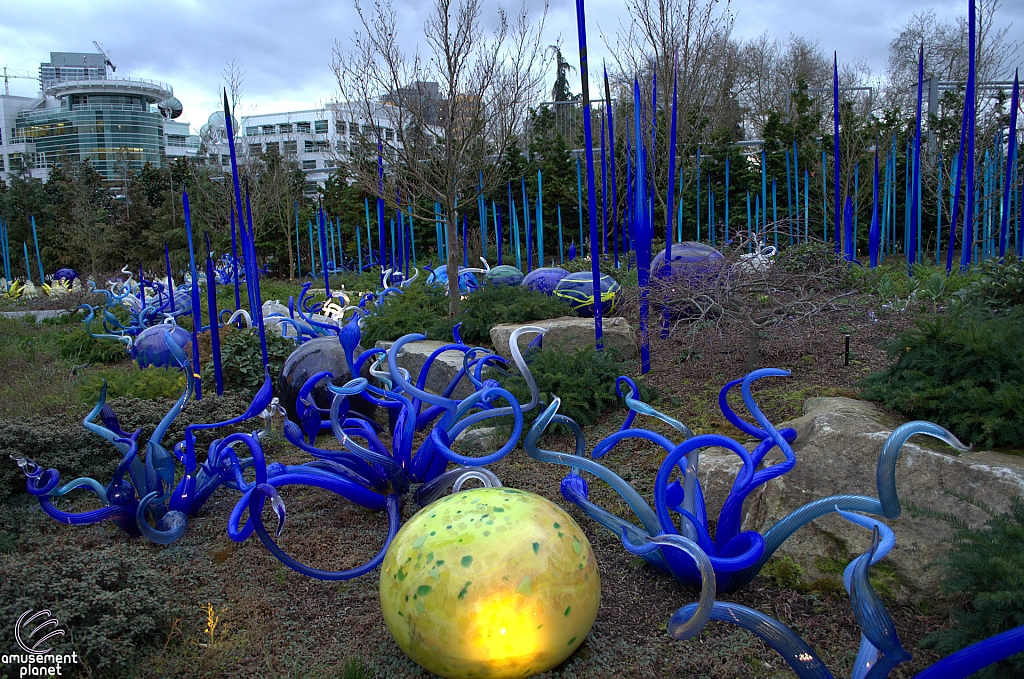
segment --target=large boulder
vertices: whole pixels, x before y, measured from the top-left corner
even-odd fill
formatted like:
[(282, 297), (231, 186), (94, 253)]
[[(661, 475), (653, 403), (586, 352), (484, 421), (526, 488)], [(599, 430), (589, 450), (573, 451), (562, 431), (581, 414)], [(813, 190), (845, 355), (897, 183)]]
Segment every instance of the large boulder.
[[(961, 516), (972, 525), (981, 526), (989, 516), (950, 493), (960, 492), (991, 507), (996, 513), (1008, 511), (1012, 498), (1024, 495), (1024, 458), (987, 451), (960, 453), (927, 436), (914, 436), (899, 453), (896, 474), (897, 491), (905, 510), (897, 520), (884, 520), (896, 533), (896, 546), (875, 571), (887, 580), (892, 592), (918, 599), (938, 592), (942, 574), (941, 569), (930, 566), (943, 556), (949, 546), (942, 541), (954, 533), (952, 525), (920, 514), (913, 507)], [(793, 446), (797, 462), (793, 471), (753, 492), (745, 504), (744, 528), (763, 532), (793, 510), (811, 501), (837, 494), (858, 494), (877, 498), (876, 473), (878, 457), (884, 441), (898, 423), (883, 415), (873, 404), (848, 398), (811, 398), (804, 403), (804, 416), (782, 425), (796, 429), (799, 437)], [(775, 555), (788, 556), (801, 565), (808, 580), (829, 577), (841, 580), (841, 570), (851, 558), (867, 550), (871, 533), (832, 514), (798, 530)], [(700, 454), (700, 474), (710, 514), (715, 517), (740, 467), (737, 457), (721, 449), (707, 449)], [(781, 460), (777, 450), (773, 452), (766, 462)]]
[[(439, 355), (433, 362), (425, 385), (428, 392), (441, 395), (450, 382), (463, 367), (465, 353), (458, 350), (450, 350)], [(415, 385), (421, 371), (430, 355), (442, 346), (452, 343), (433, 340), (423, 340), (406, 343), (402, 348), (396, 360), (398, 366), (409, 371), (412, 383)], [(452, 395), (455, 399), (463, 399), (474, 392), (473, 384), (467, 379), (462, 379)], [(381, 340), (375, 343), (375, 347), (389, 350), (394, 342)]]
[[(580, 348), (594, 346), (595, 340), (594, 334), (595, 324), (593, 318), (561, 317), (541, 321), (513, 324), (499, 324), (490, 329), (490, 338), (496, 352), (505, 357), (511, 357), (509, 345), (512, 332), (518, 328), (526, 326), (535, 326), (549, 329), (544, 336), (542, 345), (544, 349), (555, 348), (570, 352)], [(633, 330), (627, 319), (622, 317), (604, 317), (602, 323), (604, 347), (616, 350), (622, 359), (633, 359), (637, 354), (637, 344)], [(528, 335), (520, 340), (520, 350), (525, 350), (524, 342), (531, 341), (536, 335)]]

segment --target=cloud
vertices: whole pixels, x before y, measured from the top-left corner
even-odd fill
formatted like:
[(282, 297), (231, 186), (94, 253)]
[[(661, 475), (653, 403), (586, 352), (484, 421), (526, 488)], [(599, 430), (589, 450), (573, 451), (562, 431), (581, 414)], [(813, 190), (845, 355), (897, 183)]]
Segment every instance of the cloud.
[[(313, 108), (334, 97), (337, 88), (329, 66), (336, 41), (347, 49), (360, 22), (352, 2), (319, 0), (217, 0), (167, 0), (157, 3), (117, 0), (8, 0), (0, 4), (0, 64), (35, 75), (51, 51), (93, 51), (92, 40), (97, 40), (109, 50), (120, 75), (157, 79), (171, 84), (185, 108), (184, 118), (198, 128), (217, 107), (224, 66), (233, 59), (244, 73), (244, 103), (247, 111), (265, 113)], [(898, 28), (911, 14), (933, 8), (941, 18), (950, 18), (967, 9), (962, 0), (831, 0), (825, 3), (796, 0), (736, 0), (730, 5), (736, 17), (735, 36), (749, 38), (767, 31), (772, 37), (785, 38), (792, 32), (816, 41), (826, 53), (836, 50), (843, 61), (864, 60), (877, 74), (884, 70), (887, 46)], [(600, 34), (612, 39), (620, 24), (629, 21), (621, 0), (592, 0), (586, 5), (591, 69), (598, 72), (602, 60), (612, 57)], [(561, 36), (567, 59), (578, 64), (574, 3), (566, 0), (558, 0), (549, 7), (545, 42), (553, 43)], [(416, 0), (394, 0), (401, 41), (410, 53), (422, 44), (422, 25), (432, 5)], [(1001, 11), (1000, 23), (1012, 25), (1010, 39), (1024, 42), (1024, 5), (1007, 2)], [(11, 93), (32, 96), (38, 88), (31, 80), (10, 80)], [(541, 0), (526, 0), (535, 15), (542, 6)]]

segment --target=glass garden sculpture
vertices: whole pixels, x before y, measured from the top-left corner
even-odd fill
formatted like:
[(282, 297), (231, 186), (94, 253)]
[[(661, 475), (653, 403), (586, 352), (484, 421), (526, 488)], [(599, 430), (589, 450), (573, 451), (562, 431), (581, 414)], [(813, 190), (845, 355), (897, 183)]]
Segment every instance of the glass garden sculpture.
[(502, 286), (516, 286), (521, 284), (524, 279), (524, 275), (520, 269), (510, 265), (498, 265), (500, 266), (490, 267), (485, 271), (484, 276), (491, 284)]
[[(576, 455), (571, 455), (539, 449), (539, 439), (558, 411), (558, 398), (537, 418), (525, 439), (525, 449), (535, 459), (569, 466), (571, 471), (561, 484), (562, 495), (602, 525), (635, 544), (678, 534), (697, 544), (707, 556), (714, 570), (718, 591), (733, 592), (749, 583), (784, 541), (806, 523), (839, 509), (865, 512), (893, 519), (901, 514), (895, 483), (895, 466), (900, 449), (912, 435), (923, 434), (937, 438), (960, 450), (968, 450), (950, 432), (930, 422), (917, 421), (904, 424), (891, 433), (884, 443), (877, 467), (878, 498), (853, 495), (838, 495), (811, 502), (785, 517), (764, 533), (741, 529), (744, 503), (749, 494), (768, 481), (788, 473), (797, 462), (790, 444), (797, 437), (794, 429), (777, 430), (755, 404), (750, 389), (751, 382), (765, 377), (789, 375), (787, 370), (761, 369), (726, 384), (720, 392), (719, 405), (727, 420), (744, 433), (760, 441), (752, 452), (730, 437), (714, 434), (694, 435), (686, 426), (634, 397), (639, 392), (629, 377), (620, 377), (616, 386), (630, 411), (620, 430), (596, 444), (590, 459), (584, 457), (585, 445), (581, 428), (569, 423), (576, 436)], [(595, 461), (626, 439), (643, 439), (664, 448), (666, 455), (655, 478), (653, 510), (633, 488), (613, 472)], [(714, 445), (736, 454), (742, 465), (718, 516), (714, 540), (710, 535), (708, 516), (698, 475), (700, 450)], [(692, 558), (670, 545), (642, 554), (643, 559), (684, 583), (696, 586), (703, 580)], [(641, 522), (639, 527), (590, 502), (587, 483), (577, 470), (587, 471), (609, 484), (623, 499)], [(652, 431), (631, 427), (638, 414), (654, 417), (672, 426), (682, 437), (678, 443)], [(757, 424), (740, 419), (726, 401), (729, 390), (741, 385), (742, 399)], [(780, 462), (762, 467), (766, 455), (777, 447), (785, 458)]]
[[(479, 287), (479, 282), (476, 276), (477, 273), (481, 273), (485, 270), (478, 268), (467, 268), (463, 266), (458, 266), (459, 276), (459, 289), (462, 294), (466, 294)], [(428, 284), (433, 284), (443, 286), (447, 286), (448, 282), (448, 270), (447, 266), (442, 266), (432, 270), (428, 267), (429, 274), (426, 280)]]
[(651, 274), (654, 278), (663, 279), (669, 279), (681, 278), (693, 282), (698, 282), (703, 278), (712, 277), (717, 273), (724, 262), (724, 256), (712, 246), (701, 243), (688, 241), (673, 244), (671, 248), (671, 257), (667, 263), (665, 250), (660, 251), (654, 258), (651, 265)]
[[(162, 439), (194, 392), (195, 378), (188, 358), (171, 331), (160, 335), (167, 351), (186, 376), (186, 389), (143, 446), (139, 441), (140, 431), (126, 433), (105, 401), (106, 389), (84, 423), (88, 430), (109, 440), (123, 456), (111, 482), (106, 485), (83, 477), (61, 485), (57, 469), (42, 470), (30, 460), (20, 459), (29, 492), (37, 498), (46, 513), (60, 522), (77, 525), (111, 520), (131, 536), (141, 536), (164, 545), (176, 541), (208, 498), (221, 486), (241, 494), (229, 520), (228, 535), (241, 542), (254, 533), (282, 563), (307, 576), (330, 580), (354, 578), (378, 567), (398, 529), (400, 503), (413, 484), (421, 484), (413, 497), (426, 505), (467, 474), (489, 485), (499, 485), (494, 475), (479, 467), (500, 459), (517, 445), (523, 426), (523, 412), (535, 407), (539, 399), (532, 381), (533, 397), (525, 409), (494, 381), (480, 379), (485, 365), (506, 362), (499, 356), (462, 343), (455, 328), (455, 340), (432, 353), (413, 383), (395, 360), (405, 344), (424, 337), (412, 335), (399, 339), (388, 352), (378, 348), (356, 355), (360, 337), (358, 318), (351, 319), (338, 334), (350, 375), (358, 375), (365, 364), (381, 386), (372, 386), (367, 378), (357, 377), (338, 387), (330, 372), (316, 372), (299, 389), (296, 406), (298, 423), (284, 420), (285, 438), (315, 459), (300, 465), (267, 464), (261, 442), (275, 416), (284, 413), (274, 396), (269, 374), (245, 413), (225, 422), (187, 425), (183, 439), (168, 450)], [(328, 490), (367, 509), (386, 512), (388, 519), (387, 537), (380, 553), (364, 565), (345, 571), (323, 571), (299, 563), (280, 548), (262, 522), (261, 510), (268, 499), (278, 516), (277, 536), (284, 527), (285, 507), (276, 489), (290, 485), (308, 485)], [(468, 428), (492, 418), (511, 416), (514, 423), (509, 438), (498, 451), (479, 457), (465, 457), (451, 450), (451, 443)], [(441, 396), (422, 390), (435, 359), (444, 351), (458, 351), (464, 354), (464, 365)], [(198, 462), (196, 433), (239, 425), (260, 416), (264, 419), (263, 431), (232, 433), (211, 442), (204, 462)], [(75, 490), (90, 490), (104, 506), (92, 511), (73, 513), (57, 509), (55, 500)], [(388, 411), (389, 428), (384, 428), (352, 406), (356, 396)], [(329, 409), (318, 408), (310, 393), (325, 380), (333, 398)], [(316, 447), (317, 438), (326, 430), (342, 444), (341, 450)], [(450, 396), (464, 378), (474, 385), (476, 391), (461, 401)], [(427, 438), (414, 450), (414, 435), (428, 429)], [(517, 350), (512, 355), (521, 370), (526, 370), (522, 357)], [(255, 476), (251, 483), (242, 475), (250, 468)], [(538, 328), (522, 328), (517, 332), (544, 332)], [(448, 471), (449, 461), (464, 466)]]
[[(580, 315), (589, 317), (593, 315), (595, 306), (593, 277), (591, 272), (578, 272), (567, 275), (558, 282), (553, 294), (567, 303)], [(621, 292), (621, 287), (618, 282), (606, 274), (601, 274), (600, 279), (602, 314), (607, 315), (614, 313), (615, 307)]]
[(454, 493), (423, 508), (402, 527), (383, 561), (380, 577), (381, 606), (385, 621), (397, 643), (413, 660), (435, 673), (450, 679), (523, 677), (548, 670), (565, 660), (583, 643), (597, 615), (601, 592), (596, 557), (583, 530), (564, 510), (543, 497), (517, 489), (492, 487)]
[[(911, 654), (904, 649), (896, 632), (895, 624), (869, 581), (869, 569), (892, 550), (896, 541), (892, 530), (878, 519), (841, 509), (835, 504), (833, 510), (845, 520), (873, 531), (869, 550), (849, 562), (843, 573), (844, 586), (850, 597), (855, 619), (861, 631), (861, 641), (851, 675), (853, 679), (885, 679), (896, 666), (911, 659)], [(800, 679), (832, 679), (833, 675), (812, 648), (784, 624), (758, 611), (737, 603), (713, 602), (710, 606), (710, 618), (740, 626), (756, 635), (783, 658)], [(971, 645), (943, 659), (915, 675), (913, 679), (963, 679), (988, 666), (1024, 650), (1024, 625)], [(682, 641), (693, 637), (683, 628), (707, 608), (710, 598), (703, 592), (700, 602), (681, 607), (670, 619), (667, 625), (668, 633)]]
[(524, 277), (521, 284), (525, 287), (529, 289), (544, 293), (549, 296), (553, 294), (559, 282), (570, 274), (567, 270), (557, 267), (544, 267), (535, 269)]

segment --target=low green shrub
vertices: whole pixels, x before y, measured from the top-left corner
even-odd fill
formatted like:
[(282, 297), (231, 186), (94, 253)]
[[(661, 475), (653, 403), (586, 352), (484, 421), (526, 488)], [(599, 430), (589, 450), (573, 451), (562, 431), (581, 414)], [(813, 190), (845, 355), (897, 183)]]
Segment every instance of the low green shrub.
[(79, 326), (61, 337), (59, 341), (61, 356), (75, 364), (111, 364), (126, 361), (129, 357), (124, 343), (115, 340), (91, 337), (86, 331), (84, 326)]
[(404, 335), (412, 333), (424, 333), (431, 339), (447, 340), (451, 338), (451, 329), (453, 325), (448, 313), (449, 303), (444, 287), (424, 284), (418, 280), (414, 282), (400, 294), (389, 295), (384, 301), (381, 307), (376, 307), (373, 313), (366, 318), (362, 326), (362, 347), (371, 349), (377, 340), (395, 340)]
[[(974, 643), (1024, 624), (1024, 552), (1020, 547), (1024, 542), (1024, 500), (1013, 497), (1010, 512), (995, 514), (979, 504), (990, 516), (982, 530), (962, 524), (950, 540), (952, 547), (942, 561), (944, 576), (943, 587), (946, 591), (968, 598), (969, 605), (953, 610), (952, 616), (958, 624), (952, 628), (931, 634), (922, 641), (922, 646), (932, 648), (944, 656), (956, 652)], [(991, 666), (972, 676), (984, 679), (1007, 679), (1024, 676), (1024, 653), (1020, 653)]]
[(501, 286), (485, 284), (462, 301), (455, 321), (462, 324), (460, 331), (463, 340), (469, 344), (490, 343), (489, 331), (493, 326), (504, 323), (523, 323), (565, 316), (575, 315), (571, 308), (560, 299), (520, 286)]
[(956, 293), (963, 303), (983, 306), (993, 309), (1006, 309), (1024, 306), (1024, 262), (1009, 257), (1006, 262), (1001, 264), (998, 260), (993, 259), (983, 262), (978, 268), (978, 278)]
[(916, 327), (900, 334), (885, 346), (895, 363), (884, 371), (870, 375), (859, 384), (864, 388), (862, 397), (879, 402), (912, 418), (934, 421), (950, 430), (962, 440), (987, 447), (1024, 446), (1024, 344), (1020, 340), (1024, 333), (1024, 307), (998, 313), (962, 307), (949, 314), (918, 320)]
[(147, 400), (159, 398), (176, 399), (185, 391), (187, 380), (183, 371), (156, 367), (139, 368), (133, 364), (129, 366), (104, 369), (89, 374), (79, 383), (78, 390), (82, 401), (87, 404), (94, 404), (99, 397), (104, 380), (107, 384), (107, 398), (124, 396)]
[[(116, 671), (129, 668), (140, 647), (157, 641), (160, 631), (170, 623), (172, 614), (164, 569), (148, 554), (140, 554), (137, 544), (109, 543), (101, 547), (89, 549), (47, 536), (46, 548), (0, 555), (0, 620), (15, 622), (26, 610), (49, 610), (69, 634), (53, 638), (54, 653), (69, 654), (74, 650), (92, 670), (116, 676)], [(14, 648), (13, 625), (5, 624), (0, 627), (0, 643), (5, 649)], [(79, 667), (64, 666), (65, 673), (83, 669)]]
[[(582, 348), (572, 352), (550, 349), (528, 354), (527, 359), (531, 373), (543, 400), (548, 402), (551, 394), (561, 398), (560, 414), (568, 416), (582, 426), (593, 425), (603, 413), (622, 405), (616, 393), (615, 382), (617, 377), (632, 372), (631, 367), (622, 361), (614, 350), (597, 351), (593, 348)], [(497, 374), (498, 381), (522, 403), (526, 403), (530, 398), (525, 379), (517, 374)], [(639, 383), (642, 397), (646, 397), (646, 389)]]
[[(65, 482), (82, 475), (107, 483), (121, 458), (118, 449), (103, 438), (88, 431), (83, 427), (81, 414), (67, 413), (48, 417), (0, 418), (0, 502), (12, 494), (25, 492), (25, 479), (20, 469), (11, 461), (9, 456), (33, 458), (42, 468), (56, 468)], [(220, 398), (205, 397), (200, 401), (190, 401), (169, 428), (163, 443), (169, 448), (184, 437), (184, 427), (191, 423), (204, 423), (225, 421), (243, 413), (248, 405), (248, 396), (227, 396)], [(140, 427), (143, 431), (140, 442), (142, 446), (172, 405), (170, 400), (145, 400), (121, 398), (108, 399), (108, 403), (117, 415), (123, 429), (129, 433)], [(200, 433), (199, 449), (204, 450), (209, 440), (226, 435), (224, 429)], [(254, 427), (249, 421), (240, 427), (250, 430)]]

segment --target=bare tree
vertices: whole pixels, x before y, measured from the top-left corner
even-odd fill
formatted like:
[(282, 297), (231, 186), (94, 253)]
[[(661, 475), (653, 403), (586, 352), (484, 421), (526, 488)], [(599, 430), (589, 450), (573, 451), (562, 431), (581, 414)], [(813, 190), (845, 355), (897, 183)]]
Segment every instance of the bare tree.
[[(655, 185), (664, 186), (667, 182), (668, 154), (668, 131), (667, 123), (671, 109), (673, 76), (678, 62), (678, 148), (683, 160), (697, 144), (709, 142), (715, 133), (734, 128), (740, 122), (733, 90), (739, 62), (737, 45), (731, 38), (733, 20), (729, 0), (626, 0), (631, 22), (617, 31), (613, 45), (607, 36), (602, 36), (616, 60), (614, 76), (621, 91), (628, 94), (623, 101), (632, 102), (632, 82), (635, 77), (640, 79), (645, 102), (651, 102), (651, 78), (656, 75), (659, 123), (658, 141), (651, 158)], [(626, 105), (623, 111), (625, 120), (632, 120), (632, 105)], [(665, 206), (664, 192), (656, 192), (660, 206)], [(681, 174), (688, 181), (695, 179), (695, 172)], [(644, 121), (645, 135), (650, 136), (650, 122)], [(632, 129), (631, 123), (618, 126), (622, 130)]]
[[(894, 39), (890, 42), (887, 69), (887, 98), (891, 106), (912, 111), (915, 105), (919, 47), (924, 46), (925, 77), (937, 77), (940, 81), (965, 82), (968, 74), (969, 28), (966, 13), (949, 22), (940, 21), (932, 9), (914, 15), (902, 26)], [(976, 0), (977, 34), (976, 77), (979, 82), (1007, 79), (1014, 60), (1019, 56), (1020, 45), (1009, 40), (1009, 25), (998, 26), (998, 13), (1002, 4), (1001, 0)]]
[[(398, 43), (395, 11), (391, 0), (381, 0), (370, 11), (355, 1), (362, 26), (349, 51), (336, 44), (332, 64), (343, 98), (359, 118), (375, 125), (374, 139), (367, 139), (353, 177), (366, 191), (381, 196), (391, 208), (416, 209), (420, 220), (435, 221), (432, 209), (422, 209), (418, 202), (442, 205), (449, 246), (447, 262), (451, 314), (458, 309), (459, 204), (473, 204), (480, 189), (493, 188), (497, 175), (496, 163), (516, 142), (530, 109), (540, 98), (545, 52), (541, 36), (547, 9), (546, 3), (540, 21), (532, 22), (524, 5), (512, 19), (499, 7), (495, 26), (488, 31), (483, 22), (483, 0), (436, 0), (423, 28), (427, 54), (407, 54)], [(379, 179), (376, 165), (366, 160), (376, 146), (389, 167), (385, 183)], [(389, 135), (383, 127), (398, 133)]]
[[(766, 33), (743, 44), (740, 52), (741, 66), (737, 80), (737, 90), (740, 103), (745, 112), (747, 134), (752, 138), (762, 138), (764, 127), (772, 113), (785, 114), (789, 112), (791, 91), (802, 82), (813, 88), (830, 86), (832, 73), (831, 63), (817, 43), (792, 34), (787, 41), (772, 39)], [(825, 108), (819, 105), (817, 115), (823, 117)]]

